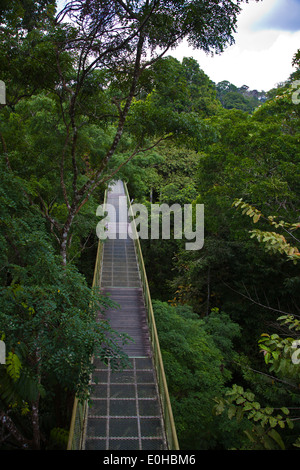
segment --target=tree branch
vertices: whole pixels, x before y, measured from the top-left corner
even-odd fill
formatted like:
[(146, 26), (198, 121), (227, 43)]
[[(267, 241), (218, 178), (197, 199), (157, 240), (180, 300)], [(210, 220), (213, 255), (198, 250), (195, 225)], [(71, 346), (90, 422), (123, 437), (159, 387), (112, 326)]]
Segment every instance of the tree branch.
[[(251, 302), (263, 308), (285, 315), (289, 315), (290, 313), (291, 312), (286, 312), (280, 309), (277, 309), (273, 307), (266, 305), (262, 304), (261, 302), (257, 300), (257, 301), (252, 298), (246, 288), (247, 294), (248, 295), (243, 294), (240, 292), (236, 290), (223, 281), (223, 284), (230, 289), (239, 295), (245, 298)], [(297, 315), (293, 315), (296, 317), (297, 317)]]
[(25, 438), (17, 428), (12, 420), (8, 415), (9, 414), (2, 411), (0, 414), (0, 423), (3, 427), (4, 428), (8, 430), (9, 434), (10, 435), (14, 437), (21, 445), (23, 448), (27, 448), (32, 444), (31, 440)]

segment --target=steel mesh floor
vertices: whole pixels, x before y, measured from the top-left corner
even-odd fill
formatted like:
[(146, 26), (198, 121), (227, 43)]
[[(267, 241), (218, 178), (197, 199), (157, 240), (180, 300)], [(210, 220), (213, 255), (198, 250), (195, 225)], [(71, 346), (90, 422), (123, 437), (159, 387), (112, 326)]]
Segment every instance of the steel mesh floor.
[(107, 239), (104, 244), (101, 277), (101, 287), (140, 287), (140, 280), (133, 240), (129, 238), (127, 239)]
[[(163, 450), (167, 448), (156, 377), (152, 361), (152, 352), (140, 277), (133, 239), (129, 237), (125, 238), (124, 234), (128, 229), (126, 219), (120, 227), (112, 227), (119, 232), (115, 239), (109, 237), (104, 243), (101, 273), (101, 290), (119, 305), (120, 309), (107, 309), (104, 315), (109, 321), (111, 328), (120, 333), (127, 333), (133, 341), (124, 346), (124, 350), (130, 359), (131, 367), (121, 371), (113, 371), (108, 360), (107, 365), (95, 359), (95, 370), (92, 376), (91, 406), (89, 407), (86, 423), (84, 449), (89, 450)], [(108, 194), (107, 202), (115, 207), (118, 217), (120, 212), (118, 204), (118, 197), (126, 195), (121, 181), (117, 183)]]
[(164, 433), (164, 428), (157, 388), (155, 375), (153, 369), (151, 357), (130, 358), (132, 368), (120, 371), (112, 371), (109, 365), (98, 362), (93, 377), (91, 399), (91, 405), (89, 409), (87, 421), (85, 445), (85, 450), (161, 450), (166, 449), (166, 445)]

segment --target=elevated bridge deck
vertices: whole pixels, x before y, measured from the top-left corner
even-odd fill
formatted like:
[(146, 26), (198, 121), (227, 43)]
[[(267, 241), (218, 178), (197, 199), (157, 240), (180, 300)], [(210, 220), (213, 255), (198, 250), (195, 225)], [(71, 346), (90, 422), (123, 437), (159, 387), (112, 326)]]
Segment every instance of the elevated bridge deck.
[[(116, 239), (107, 238), (103, 245), (103, 253), (101, 267), (101, 290), (121, 307), (117, 309), (110, 309), (106, 311), (105, 316), (114, 330), (121, 333), (126, 333), (134, 340), (127, 343), (123, 349), (130, 359), (130, 368), (120, 371), (113, 371), (111, 367), (100, 362), (95, 363), (96, 369), (92, 378), (93, 387), (91, 399), (92, 403), (87, 416), (84, 449), (123, 450), (155, 450), (167, 448), (162, 411), (161, 407), (154, 364), (152, 358), (151, 344), (139, 269), (133, 240), (128, 235), (127, 223), (121, 222), (116, 222)], [(107, 203), (113, 205), (116, 209), (117, 221), (120, 215), (119, 196), (125, 197), (125, 191), (122, 182), (118, 182), (110, 188), (107, 195)], [(127, 235), (126, 239), (120, 238), (121, 233)]]
[[(122, 346), (129, 359), (129, 367), (116, 372), (109, 360), (104, 363), (94, 358), (95, 369), (91, 378), (91, 406), (81, 402), (75, 398), (69, 436), (68, 450), (153, 450), (178, 449), (178, 443), (158, 339), (150, 294), (141, 250), (134, 223), (135, 240), (128, 236), (130, 219), (127, 215), (131, 208), (127, 187), (120, 180), (111, 185), (106, 193), (106, 203), (112, 206), (116, 215), (116, 220), (108, 224), (108, 238), (103, 242), (99, 242), (93, 285), (98, 288), (118, 304), (120, 308), (107, 309), (104, 315), (109, 321), (110, 326), (119, 333), (125, 333), (133, 340)], [(99, 322), (103, 317), (103, 311), (99, 317)], [(111, 236), (116, 231), (116, 239)]]

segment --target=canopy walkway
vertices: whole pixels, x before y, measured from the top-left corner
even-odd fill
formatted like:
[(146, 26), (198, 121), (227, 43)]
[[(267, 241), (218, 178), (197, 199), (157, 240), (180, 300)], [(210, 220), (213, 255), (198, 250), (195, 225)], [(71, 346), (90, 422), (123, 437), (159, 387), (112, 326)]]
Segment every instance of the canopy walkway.
[[(119, 181), (110, 186), (105, 197), (105, 202), (115, 207), (117, 219), (108, 226), (108, 232), (116, 233), (115, 239), (109, 236), (104, 242), (99, 241), (93, 284), (120, 306), (118, 309), (107, 309), (105, 316), (109, 321), (110, 326), (119, 333), (125, 333), (134, 341), (129, 341), (123, 348), (129, 359), (129, 367), (120, 371), (113, 370), (108, 359), (107, 364), (94, 359), (95, 369), (91, 378), (92, 393), (90, 406), (75, 399), (69, 437), (68, 450), (153, 450), (178, 449), (178, 443), (154, 318), (150, 294), (140, 245), (138, 237), (131, 238), (128, 234), (130, 220), (127, 209), (131, 209), (130, 201), (126, 185)], [(120, 210), (120, 200), (126, 201), (126, 220)], [(137, 232), (134, 224), (132, 229)]]

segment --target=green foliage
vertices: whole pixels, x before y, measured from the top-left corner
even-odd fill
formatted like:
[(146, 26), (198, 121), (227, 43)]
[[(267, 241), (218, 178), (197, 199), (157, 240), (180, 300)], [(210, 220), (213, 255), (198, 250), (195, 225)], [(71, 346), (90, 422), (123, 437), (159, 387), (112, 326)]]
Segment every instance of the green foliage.
[(233, 385), (231, 389), (226, 392), (225, 398), (221, 399), (216, 399), (217, 404), (214, 410), (217, 415), (222, 414), (226, 409), (229, 420), (236, 418), (239, 423), (245, 418), (251, 422), (249, 429), (243, 429), (250, 442), (245, 445), (244, 449), (251, 450), (271, 450), (278, 449), (285, 450), (285, 445), (279, 433), (275, 428), (283, 429), (287, 426), (293, 430), (293, 423), (288, 417), (289, 411), (285, 406), (279, 410), (269, 407), (262, 408), (259, 402), (255, 401), (255, 397), (253, 393), (245, 390), (241, 386)]
[[(288, 311), (291, 297), (296, 305), (298, 301), (297, 289), (289, 290), (288, 294), (281, 288), (284, 284), (297, 285), (298, 274), (293, 268), (285, 267), (285, 260), (278, 256), (271, 259), (267, 253), (263, 254), (263, 245), (255, 243), (256, 237), (267, 237), (267, 247), (279, 247), (288, 251), (297, 248), (292, 236), (286, 234), (287, 224), (296, 226), (295, 211), (299, 201), (299, 186), (297, 177), (299, 170), (299, 126), (298, 107), (291, 102), (291, 95), (286, 95), (284, 101), (277, 99), (266, 102), (251, 116), (239, 110), (225, 110), (208, 120), (218, 137), (216, 141), (206, 146), (199, 156), (198, 172), (194, 179), (197, 184), (198, 195), (196, 202), (205, 204), (205, 243), (201, 252), (187, 253), (178, 250), (176, 254), (176, 274), (172, 279), (173, 291), (187, 292), (185, 299), (197, 311), (204, 315), (212, 307), (221, 307), (228, 311), (247, 328), (245, 336), (260, 328), (261, 310), (254, 304), (247, 304), (236, 292), (251, 297), (267, 299), (268, 305), (279, 302), (283, 310)], [(249, 220), (241, 215), (235, 214), (231, 203), (238, 200), (243, 201), (245, 211), (249, 211)], [(278, 223), (284, 219), (284, 227), (278, 227), (279, 237), (275, 237), (269, 225), (272, 221)], [(260, 222), (260, 233), (256, 230), (252, 234), (254, 239), (249, 239), (249, 231), (253, 229), (253, 222)], [(298, 256), (296, 250), (288, 256)], [(267, 231), (272, 235), (268, 239)], [(264, 214), (264, 221), (260, 214)], [(229, 291), (227, 286), (233, 287)]]
[[(213, 312), (209, 318), (202, 320), (187, 306), (173, 307), (165, 303), (154, 300), (153, 304), (166, 375), (181, 449), (202, 449), (214, 447), (219, 430), (218, 425), (213, 418), (212, 411), (214, 395), (223, 393), (225, 383), (230, 379), (231, 375), (229, 368), (233, 353), (232, 346), (233, 339), (240, 334), (238, 327), (232, 323), (227, 315)], [(224, 334), (221, 339), (221, 330)]]
[[(297, 265), (285, 261), (298, 261), (297, 210), (299, 203), (299, 106), (292, 102), (293, 88), (287, 86), (276, 91), (276, 95), (258, 108), (250, 115), (238, 109), (224, 110), (206, 120), (216, 140), (204, 143), (203, 147), (195, 156), (196, 174), (193, 169), (187, 182), (198, 194), (190, 199), (186, 190), (180, 203), (194, 201), (205, 205), (205, 247), (199, 252), (187, 252), (178, 244), (165, 246), (143, 244), (153, 294), (157, 298), (170, 300), (175, 309), (190, 307), (207, 321), (211, 320), (213, 327), (206, 331), (213, 335), (215, 346), (221, 351), (228, 350), (224, 336), (218, 334), (218, 316), (211, 313), (214, 309), (230, 312), (230, 319), (241, 328), (243, 334), (234, 338), (236, 349), (243, 353), (239, 358), (233, 353), (231, 360), (235, 370), (233, 381), (256, 392), (244, 392), (244, 387), (234, 399), (219, 392), (218, 402), (230, 409), (229, 415), (221, 413), (215, 427), (214, 439), (226, 448), (255, 449), (293, 449), (299, 430), (298, 422), (299, 396), (298, 389), (299, 379), (298, 360), (299, 356), (296, 318), (298, 314), (299, 294), (299, 275)], [(166, 166), (167, 170), (159, 186), (159, 199), (170, 203), (179, 200), (181, 187), (176, 178), (184, 179), (180, 166), (185, 160), (177, 159), (178, 150), (171, 153), (171, 146), (166, 143), (170, 160), (160, 165), (159, 172)], [(164, 348), (164, 361), (172, 368), (169, 377), (172, 393), (174, 381), (180, 377), (192, 384), (192, 380), (186, 376), (186, 366), (177, 363), (178, 349), (172, 356), (169, 346)], [(174, 402), (175, 415), (190, 414), (193, 407), (202, 416), (194, 395), (179, 402), (179, 397)], [(292, 312), (280, 317), (282, 336), (277, 330), (278, 326), (274, 324), (274, 315), (279, 312)], [(152, 269), (154, 259), (164, 266), (159, 274)], [(227, 425), (234, 440), (225, 442), (224, 436)], [(202, 430), (194, 415), (190, 426)], [(276, 331), (262, 336), (267, 324)], [(184, 429), (183, 417), (178, 423), (179, 436)], [(258, 338), (264, 355), (257, 353)], [(226, 337), (232, 327), (230, 322), (227, 331), (221, 320)], [(156, 289), (155, 280), (161, 274), (159, 281), (160, 290)], [(234, 432), (237, 428), (245, 432), (238, 435)], [(230, 424), (223, 422), (225, 416), (230, 419)], [(175, 331), (185, 331), (180, 324)], [(177, 344), (184, 347), (176, 335)], [(203, 440), (198, 447), (206, 447)], [(253, 223), (260, 226), (253, 230)]]
[[(116, 334), (105, 321), (96, 322), (96, 314), (112, 303), (90, 289), (78, 266), (91, 279), (95, 243), (95, 208), (102, 200), (105, 182), (115, 174), (128, 182), (131, 196), (138, 202), (153, 203), (205, 204), (205, 247), (199, 252), (186, 252), (177, 239), (167, 243), (146, 241), (143, 245), (152, 294), (172, 305), (154, 301), (158, 327), (180, 441), (184, 448), (250, 448), (245, 439), (249, 436), (251, 448), (270, 448), (297, 445), (287, 425), (298, 418), (288, 411), (298, 407), (299, 369), (291, 366), (299, 325), (296, 317), (299, 300), (299, 275), (296, 265), (285, 260), (298, 260), (295, 231), (299, 226), (296, 213), (299, 202), (299, 105), (293, 102), (294, 89), (289, 82), (265, 96), (245, 86), (238, 88), (226, 81), (215, 86), (193, 58), (184, 58), (181, 62), (171, 57), (157, 60), (161, 50), (169, 49), (185, 38), (195, 47), (220, 53), (230, 42), (241, 5), (225, 0), (221, 5), (213, 1), (124, 3), (117, 1), (66, 2), (63, 12), (55, 17), (55, 1), (3, 0), (0, 15), (1, 24), (0, 73), (6, 85), (8, 105), (1, 108), (0, 227), (1, 264), (0, 335), (6, 341), (7, 361), (0, 371), (0, 408), (8, 429), (10, 444), (38, 448), (65, 447), (72, 397), (88, 398), (91, 354), (103, 359), (109, 347), (113, 358), (127, 361), (116, 341)], [(279, 318), (288, 335), (282, 337), (275, 331), (261, 336), (267, 322), (274, 320), (273, 305), (291, 314)], [(237, 385), (227, 396), (224, 391), (237, 379), (259, 392), (257, 397)], [(253, 368), (267, 367), (281, 379), (277, 382), (267, 374), (255, 380)], [(218, 396), (219, 409), (229, 405), (229, 415), (211, 415), (214, 397)], [(265, 360), (254, 351), (258, 337)], [(295, 54), (294, 65), (299, 66), (299, 53)], [(241, 438), (239, 426), (248, 434)], [(244, 213), (234, 210), (233, 201)], [(253, 231), (253, 223), (261, 224)]]
[[(251, 235), (251, 238), (256, 238), (258, 242), (263, 243), (267, 252), (285, 254), (289, 260), (291, 260), (296, 264), (299, 259), (300, 252), (296, 246), (291, 246), (283, 235), (276, 232), (262, 231), (257, 229), (250, 231)], [(233, 206), (242, 210), (242, 213), (247, 215), (253, 218), (253, 222), (257, 223), (261, 217), (263, 217), (261, 212), (252, 206), (242, 201), (242, 199), (234, 200)], [(268, 216), (268, 222), (272, 225), (285, 231), (288, 235), (292, 236), (294, 240), (298, 241), (292, 232), (299, 228), (299, 223), (286, 223), (281, 220), (278, 223), (275, 216)]]
[(172, 57), (168, 57), (158, 61), (147, 75), (147, 79), (144, 83), (144, 90), (140, 90), (140, 99), (133, 101), (127, 123), (127, 128), (132, 136), (136, 137), (139, 142), (144, 143), (147, 138), (154, 138), (160, 135), (167, 136), (177, 143), (196, 149), (203, 145), (203, 142), (213, 138), (205, 120), (209, 116), (215, 114), (219, 108), (219, 103), (216, 99), (216, 92), (213, 84), (200, 68), (198, 63), (193, 58), (184, 58), (181, 63)]
[(297, 333), (299, 336), (300, 327), (299, 320), (292, 315), (291, 314), (280, 316), (277, 320), (282, 326), (287, 328), (291, 336), (280, 337), (277, 333), (270, 334), (266, 333), (263, 333), (259, 342), (259, 346), (264, 354), (264, 360), (269, 366), (271, 372), (275, 372), (276, 375), (282, 378), (287, 379), (297, 387), (300, 381), (300, 373), (298, 365), (299, 361), (298, 357), (299, 351), (299, 340), (297, 337)]
[[(6, 365), (0, 368), (0, 400), (1, 412), (9, 415), (20, 435), (27, 438), (29, 447), (34, 444), (33, 408), (38, 409), (41, 425), (51, 409), (55, 426), (55, 414), (68, 425), (70, 417), (70, 403), (67, 398), (76, 394), (81, 399), (89, 397), (89, 378), (93, 367), (90, 360), (93, 353), (103, 359), (109, 347), (113, 360), (116, 356), (121, 368), (126, 359), (119, 344), (119, 335), (111, 329), (108, 322), (96, 322), (96, 314), (113, 303), (88, 287), (84, 278), (73, 265), (63, 267), (46, 230), (46, 224), (36, 209), (24, 198), (23, 189), (19, 181), (5, 167), (2, 159), (0, 194), (1, 199), (0, 232), (2, 247), (2, 259), (0, 301), (0, 325), (1, 337), (4, 333), (7, 355)], [(49, 430), (47, 426), (40, 431), (47, 436)]]
[(51, 450), (55, 450), (56, 449), (60, 450), (64, 450), (67, 448), (69, 433), (67, 430), (60, 428), (54, 428), (51, 430), (50, 437), (50, 441), (49, 446)]
[(263, 92), (258, 92), (257, 90), (249, 91), (248, 87), (245, 85), (239, 88), (227, 81), (221, 81), (216, 86), (217, 92), (217, 96), (225, 109), (239, 109), (248, 113), (251, 113), (266, 100), (266, 94)]
[(181, 63), (176, 59), (172, 57), (167, 57), (158, 61), (151, 70), (151, 84), (152, 88), (156, 93), (156, 99), (158, 107), (166, 107), (174, 110), (178, 112), (195, 113), (202, 117), (207, 117), (214, 114), (220, 109), (220, 105), (216, 98), (216, 90), (213, 83), (200, 67), (197, 61), (192, 58), (183, 58)]
[[(1, 7), (1, 24), (5, 25), (0, 32), (1, 41), (0, 49), (1, 55), (0, 65), (1, 79), (6, 83), (7, 99), (8, 106), (13, 106), (21, 99), (39, 91), (55, 87), (59, 80), (59, 73), (55, 66), (59, 46), (55, 47), (55, 42), (49, 33), (53, 26), (56, 2), (52, 0), (41, 0), (37, 2), (16, 0), (12, 0)], [(61, 66), (64, 71), (70, 67), (70, 59), (67, 53), (61, 51), (62, 55)], [(53, 29), (51, 34), (55, 36)]]
[(6, 359), (6, 369), (9, 376), (12, 380), (14, 382), (15, 382), (20, 378), (20, 374), (22, 366), (21, 362), (17, 354), (13, 353), (14, 352), (10, 351)]
[[(241, 386), (235, 384), (226, 393), (224, 397), (215, 399), (217, 404), (214, 410), (217, 415), (221, 415), (226, 411), (229, 419), (235, 419), (242, 424), (244, 432), (248, 439), (243, 448), (252, 450), (265, 449), (269, 450), (277, 449), (286, 450), (286, 444), (284, 441), (284, 437), (288, 436), (286, 429), (293, 430), (295, 422), (299, 419), (297, 415), (299, 407), (291, 406), (282, 406), (276, 407), (268, 405), (264, 407), (251, 391), (247, 391)], [(287, 326), (289, 331), (294, 333), (293, 337), (287, 337), (281, 338), (277, 333), (271, 334), (263, 333), (258, 342), (259, 348), (263, 352), (265, 362), (268, 366), (270, 372), (274, 373), (290, 390), (295, 390), (296, 399), (296, 403), (299, 403), (299, 393), (297, 393), (300, 378), (299, 373), (299, 341), (294, 339), (300, 330), (299, 321), (291, 315), (283, 315), (277, 319), (282, 327)], [(288, 401), (292, 394), (291, 391), (284, 398)], [(298, 447), (297, 440), (291, 444)], [(298, 347), (297, 351), (294, 350)]]

